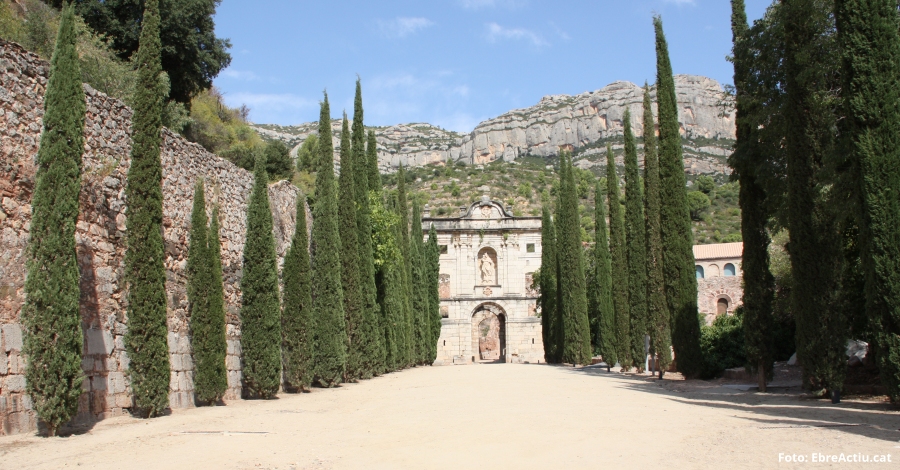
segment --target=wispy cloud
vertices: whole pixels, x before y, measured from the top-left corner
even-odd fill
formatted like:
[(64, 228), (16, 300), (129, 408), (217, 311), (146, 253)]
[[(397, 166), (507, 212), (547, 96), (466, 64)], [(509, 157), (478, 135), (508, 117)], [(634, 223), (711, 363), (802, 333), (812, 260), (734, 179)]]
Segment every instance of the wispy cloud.
[(278, 122), (286, 122), (301, 123), (304, 116), (308, 115), (308, 109), (318, 109), (319, 105), (318, 101), (292, 94), (276, 94), (241, 92), (225, 95), (224, 100), (230, 106), (236, 107), (242, 105), (247, 105), (250, 109), (250, 121), (263, 123)]
[(379, 29), (385, 36), (392, 37), (402, 38), (434, 25), (434, 22), (426, 18), (420, 17), (398, 17), (391, 20), (377, 20)]
[(563, 41), (567, 41), (571, 40), (571, 36), (565, 31), (558, 27), (556, 23), (551, 21), (549, 23), (552, 28), (559, 38), (563, 40)]
[(486, 25), (488, 30), (488, 41), (495, 42), (500, 39), (523, 40), (527, 40), (537, 47), (549, 46), (549, 44), (542, 36), (532, 31), (522, 28), (506, 28), (496, 23), (492, 22)]
[(476, 10), (488, 8), (501, 7), (512, 9), (527, 5), (527, 0), (458, 0), (458, 2), (463, 8), (471, 10)]
[(472, 93), (471, 89), (460, 77), (450, 70), (437, 70), (425, 73), (403, 71), (377, 76), (367, 81), (366, 88), (367, 116), (377, 122), (394, 123), (406, 123), (416, 121), (424, 121), (452, 130), (462, 132), (470, 132), (481, 120), (465, 113), (466, 103)]
[(254, 81), (260, 78), (254, 72), (250, 71), (245, 71), (237, 70), (232, 68), (228, 68), (220, 73), (221, 76), (237, 80), (246, 81)]

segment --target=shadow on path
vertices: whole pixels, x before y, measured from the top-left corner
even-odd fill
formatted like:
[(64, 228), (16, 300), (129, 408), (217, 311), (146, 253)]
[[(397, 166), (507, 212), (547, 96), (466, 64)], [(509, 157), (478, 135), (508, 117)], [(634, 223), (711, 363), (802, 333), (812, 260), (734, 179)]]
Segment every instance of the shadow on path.
[(900, 412), (885, 401), (869, 401), (849, 398), (836, 405), (826, 400), (805, 398), (800, 387), (770, 387), (771, 393), (744, 392), (727, 387), (721, 381), (683, 380), (663, 380), (645, 375), (615, 372), (607, 372), (605, 367), (568, 368), (570, 373), (595, 377), (601, 380), (614, 379), (625, 382), (614, 386), (639, 392), (657, 395), (681, 404), (744, 412), (751, 415), (734, 415), (755, 424), (760, 429), (799, 428), (826, 428), (838, 431), (896, 443), (900, 440)]

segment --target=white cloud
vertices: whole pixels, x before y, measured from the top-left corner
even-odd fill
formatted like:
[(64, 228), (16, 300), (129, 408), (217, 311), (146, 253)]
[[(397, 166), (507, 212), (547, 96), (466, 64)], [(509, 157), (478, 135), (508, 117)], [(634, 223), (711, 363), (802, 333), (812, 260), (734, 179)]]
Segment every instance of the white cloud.
[(385, 35), (389, 37), (395, 37), (402, 38), (415, 33), (431, 26), (435, 23), (426, 18), (418, 17), (399, 17), (388, 21), (380, 20), (377, 21), (380, 31)]
[(529, 30), (521, 28), (505, 28), (496, 23), (491, 22), (487, 24), (488, 34), (488, 40), (495, 43), (498, 39), (527, 40), (537, 47), (549, 46), (548, 42), (544, 40), (542, 36)]
[(237, 70), (232, 68), (228, 68), (220, 73), (221, 76), (237, 80), (246, 81), (254, 81), (260, 79), (254, 72), (250, 71), (245, 71)]
[(309, 115), (307, 110), (320, 108), (318, 101), (288, 93), (284, 94), (274, 94), (243, 92), (224, 95), (224, 101), (231, 107), (246, 105), (250, 108), (251, 122), (270, 123), (277, 122), (281, 123), (292, 122), (297, 123), (302, 122), (303, 116)]
[(527, 5), (527, 0), (459, 0), (458, 2), (464, 9), (477, 10), (485, 8), (502, 7), (512, 9)]

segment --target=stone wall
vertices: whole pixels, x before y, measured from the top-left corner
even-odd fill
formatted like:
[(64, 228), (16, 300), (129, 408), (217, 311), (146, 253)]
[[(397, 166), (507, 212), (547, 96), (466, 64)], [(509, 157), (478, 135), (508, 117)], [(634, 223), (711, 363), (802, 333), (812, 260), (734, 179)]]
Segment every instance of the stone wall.
[(742, 284), (742, 274), (734, 276), (727, 276), (709, 277), (698, 280), (698, 308), (699, 312), (705, 315), (707, 324), (711, 324), (715, 318), (717, 313), (717, 304), (718, 300), (723, 298), (728, 301), (728, 305), (727, 314), (733, 314), (735, 308), (742, 305), (742, 297), (743, 293)]
[[(77, 421), (90, 421), (128, 412), (132, 404), (124, 339), (127, 330), (126, 303), (123, 281), (126, 219), (124, 193), (131, 143), (131, 111), (123, 103), (85, 86), (87, 105), (80, 216), (76, 236), (78, 260), (81, 271), (81, 308), (83, 319), (85, 377)], [(0, 397), (0, 435), (35, 430), (37, 424), (30, 400), (25, 393), (24, 364), (19, 316), (24, 298), (25, 256), (31, 213), (30, 205), (43, 110), (43, 97), (50, 65), (16, 45), (0, 40), (0, 209)], [(228, 400), (241, 397), (240, 288), (242, 253), (245, 236), (245, 213), (253, 175), (164, 129), (162, 150), (164, 209), (163, 225), (166, 257), (168, 308), (168, 339), (171, 369), (170, 401), (171, 407), (193, 407), (193, 365), (190, 342), (190, 325), (185, 288), (185, 272), (193, 188), (198, 178), (204, 179), (209, 213), (217, 203), (220, 208), (221, 240), (226, 303), (228, 354)], [(281, 264), (295, 226), (295, 202), (299, 191), (285, 181), (269, 186), (278, 256)]]

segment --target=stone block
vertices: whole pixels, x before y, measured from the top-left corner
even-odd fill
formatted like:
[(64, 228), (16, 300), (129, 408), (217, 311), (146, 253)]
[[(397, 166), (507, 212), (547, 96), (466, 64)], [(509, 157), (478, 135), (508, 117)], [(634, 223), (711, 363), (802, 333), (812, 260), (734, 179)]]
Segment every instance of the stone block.
[(171, 353), (176, 351), (178, 347), (178, 337), (177, 333), (169, 331), (167, 335), (167, 342), (168, 348)]
[(21, 350), (23, 345), (22, 340), (22, 331), (20, 325), (12, 323), (10, 324), (5, 324), (1, 327), (3, 338), (3, 345), (6, 353), (14, 350)]
[(90, 383), (90, 389), (93, 391), (104, 391), (108, 389), (108, 378), (105, 376), (94, 376), (89, 379), (84, 381)]
[(21, 392), (25, 391), (26, 382), (24, 375), (11, 375), (6, 377), (4, 384), (3, 390), (9, 392)]
[(124, 394), (119, 394), (115, 396), (116, 404), (116, 408), (130, 408), (133, 406), (132, 397), (128, 394), (122, 393)]
[(192, 358), (192, 356), (188, 354), (183, 354), (182, 357), (181, 361), (182, 361), (183, 370), (189, 371), (193, 371), (194, 370), (194, 366)]
[(170, 383), (169, 387), (170, 391), (177, 391), (179, 390), (179, 386), (178, 373), (174, 371), (173, 370), (170, 374)]
[(0, 375), (6, 375), (8, 372), (8, 361), (6, 353), (4, 350), (0, 349)]
[(93, 328), (89, 328), (84, 332), (87, 349), (87, 354), (109, 355), (112, 353), (114, 346), (114, 340), (111, 332), (108, 330)]
[(183, 370), (182, 359), (183, 355), (175, 353), (177, 354), (170, 354), (170, 370), (175, 371), (179, 371)]
[(111, 393), (124, 393), (126, 389), (126, 383), (124, 373), (120, 372), (110, 372), (107, 378), (108, 382), (108, 386)]

